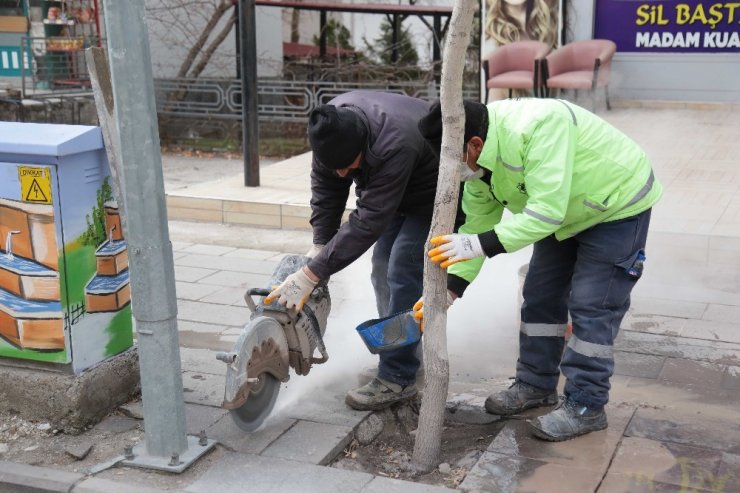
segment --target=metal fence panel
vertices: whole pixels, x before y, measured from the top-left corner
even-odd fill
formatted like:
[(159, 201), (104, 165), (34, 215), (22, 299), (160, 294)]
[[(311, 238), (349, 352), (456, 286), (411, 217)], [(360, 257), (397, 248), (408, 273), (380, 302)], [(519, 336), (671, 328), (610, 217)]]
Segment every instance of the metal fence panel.
[[(348, 91), (361, 89), (394, 92), (429, 100), (436, 98), (439, 90), (438, 85), (421, 82), (368, 81), (358, 82), (338, 82), (293, 80), (259, 79), (258, 84), (258, 108), (260, 121), (269, 122), (305, 122), (313, 109)], [(158, 114), (176, 117), (207, 117), (216, 119), (241, 120), (241, 81), (237, 79), (154, 79)], [(463, 89), (464, 98), (477, 99), (477, 89)]]

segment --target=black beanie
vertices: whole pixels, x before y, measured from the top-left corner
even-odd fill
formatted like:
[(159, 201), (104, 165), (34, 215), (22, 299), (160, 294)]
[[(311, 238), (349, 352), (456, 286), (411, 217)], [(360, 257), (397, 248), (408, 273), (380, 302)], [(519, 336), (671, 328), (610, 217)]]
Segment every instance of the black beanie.
[[(472, 137), (477, 136), (485, 141), (488, 128), (489, 120), (488, 109), (485, 105), (476, 101), (464, 100), (463, 102), (465, 117), (464, 142), (468, 142)], [(440, 149), (443, 129), (441, 107), (440, 101), (436, 101), (430, 108), (428, 114), (423, 117), (418, 123), (418, 128), (423, 137), (429, 141), (438, 153)]]
[(365, 126), (358, 115), (350, 109), (327, 104), (314, 109), (309, 116), (308, 131), (308, 136), (310, 144), (315, 156), (322, 165), (330, 169), (336, 170), (348, 167), (364, 149), (367, 139), (367, 131)]

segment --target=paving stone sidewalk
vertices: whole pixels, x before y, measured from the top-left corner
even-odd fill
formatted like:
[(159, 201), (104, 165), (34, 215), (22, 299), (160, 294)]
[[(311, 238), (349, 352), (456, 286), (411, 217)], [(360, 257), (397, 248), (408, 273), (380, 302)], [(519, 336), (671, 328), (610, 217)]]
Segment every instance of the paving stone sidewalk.
[[(681, 302), (650, 303), (650, 296), (635, 296), (635, 306), (625, 321), (616, 346), (616, 373), (609, 412), (610, 429), (572, 441), (553, 444), (531, 439), (522, 420), (510, 420), (460, 486), (461, 490), (498, 492), (521, 491), (627, 492), (636, 491), (734, 491), (740, 488), (740, 457), (737, 449), (740, 438), (740, 325), (728, 321), (706, 320), (702, 317), (717, 318), (707, 303), (700, 313), (686, 313)], [(262, 457), (325, 464), (342, 448), (358, 420), (347, 419), (342, 393), (353, 381), (335, 381), (333, 391), (313, 392), (309, 401), (315, 413), (310, 417), (290, 413), (252, 439), (230, 431), (227, 415), (209, 430), (236, 452), (258, 454)], [(467, 369), (470, 342), (450, 333), (450, 347), (453, 376), (451, 400), (461, 396), (479, 409), (483, 398), (491, 391), (490, 381), (511, 375), (516, 352), (516, 330), (506, 338), (501, 332), (490, 335), (501, 338), (499, 352), (509, 354), (493, 364), (484, 364), (478, 356), (476, 369)], [(339, 343), (348, 348), (359, 341), (346, 335), (345, 313), (352, 313), (355, 321), (361, 312), (372, 316), (372, 294), (366, 278), (369, 266), (366, 258), (332, 280), (331, 287), (335, 305), (327, 334), (329, 351)], [(212, 257), (249, 257), (261, 254), (240, 249), (208, 251), (207, 246), (176, 244), (178, 270), (193, 251)], [(218, 362), (203, 368), (205, 349), (183, 349), (183, 367), (186, 375), (220, 374)], [(231, 343), (239, 327), (226, 323), (217, 340), (206, 337), (203, 341), (215, 349)], [(228, 477), (229, 465), (220, 465), (191, 486), (189, 491), (203, 491), (208, 481)], [(493, 267), (500, 276), (511, 276), (528, 254), (523, 254)], [(194, 300), (199, 318), (217, 308), (208, 294)], [(450, 329), (468, 322), (461, 310), (450, 315)], [(226, 276), (216, 276), (220, 270), (197, 279), (196, 285), (205, 286)], [(323, 436), (329, 443), (316, 454), (304, 444), (318, 442)], [(228, 266), (213, 258), (200, 260), (201, 268)], [(235, 476), (217, 483), (222, 487), (240, 484)], [(317, 374), (303, 377), (302, 384), (324, 377)], [(695, 318), (665, 316), (672, 310)], [(511, 330), (516, 324), (515, 316), (503, 321)], [(235, 461), (234, 471), (243, 469), (243, 457)], [(243, 278), (261, 280), (256, 270)], [(278, 260), (278, 254), (264, 259), (267, 263)], [(329, 480), (341, 482), (343, 471)], [(181, 312), (181, 320), (192, 316)], [(208, 396), (198, 402), (209, 404)], [(473, 333), (480, 328), (465, 327)], [(268, 444), (278, 434), (280, 439)]]
[[(615, 492), (650, 491), (736, 491), (740, 486), (740, 324), (701, 319), (708, 311), (706, 306), (698, 319), (666, 316), (673, 302), (651, 304), (648, 298), (636, 296), (635, 306), (624, 323), (616, 347), (616, 373), (609, 412), (610, 429), (568, 442), (552, 444), (530, 438), (523, 420), (510, 420), (460, 486), (460, 490), (500, 492), (529, 491)], [(340, 378), (330, 373), (349, 374), (359, 365), (341, 359), (304, 377), (294, 377), (286, 394), (289, 400), (266, 428), (251, 436), (240, 432), (219, 407), (223, 365), (212, 358), (214, 350), (229, 347), (248, 314), (239, 295), (254, 283), (261, 283), (283, 254), (176, 242), (178, 283), (197, 295), (181, 300), (180, 323), (182, 333), (189, 333), (189, 348), (183, 348), (183, 367), (190, 432), (207, 425), (207, 432), (235, 454), (209, 470), (186, 490), (200, 493), (216, 485), (225, 492), (238, 490), (244, 471), (265, 471), (264, 464), (277, 471), (298, 461), (302, 464), (308, 484), (320, 491), (356, 491), (383, 482), (343, 471), (316, 467), (332, 461), (352, 437), (352, 431), (366, 414), (348, 410), (343, 402), (344, 392), (356, 382), (353, 378)], [(503, 329), (489, 336), (498, 339), (498, 352), (509, 354), (491, 365), (476, 354), (476, 369), (465, 369), (471, 354), (469, 340), (451, 332), (452, 401), (461, 396), (479, 409), (483, 399), (492, 390), (490, 382), (511, 375), (516, 355), (516, 310), (512, 307), (509, 319), (501, 321), (512, 332), (505, 337)], [(331, 280), (334, 307), (327, 332), (327, 345), (333, 358), (337, 347), (359, 356), (364, 348), (345, 320), (357, 320), (363, 313), (373, 317), (372, 294), (367, 277), (368, 261), (366, 257)], [(294, 484), (286, 472), (278, 484), (263, 475), (253, 477), (266, 491), (288, 491)], [(480, 340), (482, 327), (471, 327), (460, 308), (450, 314), (450, 331), (461, 325)], [(492, 267), (501, 276), (511, 277), (528, 254), (524, 253)], [(205, 269), (194, 279), (191, 268)], [(239, 259), (239, 265), (223, 259)], [(207, 320), (219, 320), (213, 328)]]

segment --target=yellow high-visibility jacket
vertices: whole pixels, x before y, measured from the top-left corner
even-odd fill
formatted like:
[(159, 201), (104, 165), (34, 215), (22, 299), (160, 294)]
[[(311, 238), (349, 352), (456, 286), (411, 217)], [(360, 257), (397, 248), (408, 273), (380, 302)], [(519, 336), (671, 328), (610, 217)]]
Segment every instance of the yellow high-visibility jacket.
[[(462, 206), (467, 220), (460, 229), (461, 233), (483, 233), (493, 230), (506, 252), (513, 252), (553, 234), (561, 241), (600, 223), (631, 217), (652, 207), (662, 195), (662, 186), (655, 177), (646, 154), (634, 141), (594, 114), (572, 103), (555, 99), (516, 99), (489, 103), (489, 129), (477, 164), (493, 173), (489, 184), (482, 179), (465, 182)], [(447, 272), (470, 282), (477, 276), (484, 259), (479, 258), (452, 265)], [(513, 215), (502, 220), (504, 207)]]

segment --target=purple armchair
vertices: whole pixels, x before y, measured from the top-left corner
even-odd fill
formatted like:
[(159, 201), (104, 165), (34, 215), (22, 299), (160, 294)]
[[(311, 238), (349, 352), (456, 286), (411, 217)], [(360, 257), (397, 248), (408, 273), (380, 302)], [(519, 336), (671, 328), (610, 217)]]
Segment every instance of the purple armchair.
[(540, 78), (540, 61), (551, 51), (547, 44), (537, 41), (518, 41), (496, 48), (488, 58), (482, 62), (486, 83), (485, 101), (487, 104), (490, 88), (509, 89), (509, 98), (512, 94), (512, 89), (519, 89), (532, 90), (535, 96), (538, 96), (541, 84)]
[[(610, 78), (611, 60), (616, 51), (616, 44), (609, 40), (596, 39), (592, 40), (572, 42), (552, 52), (546, 57), (543, 65), (545, 88), (545, 93), (549, 97), (551, 89), (590, 89), (594, 92), (597, 87), (604, 87), (607, 109), (611, 109), (608, 94), (608, 86)], [(594, 111), (595, 109), (595, 91), (594, 93)]]

